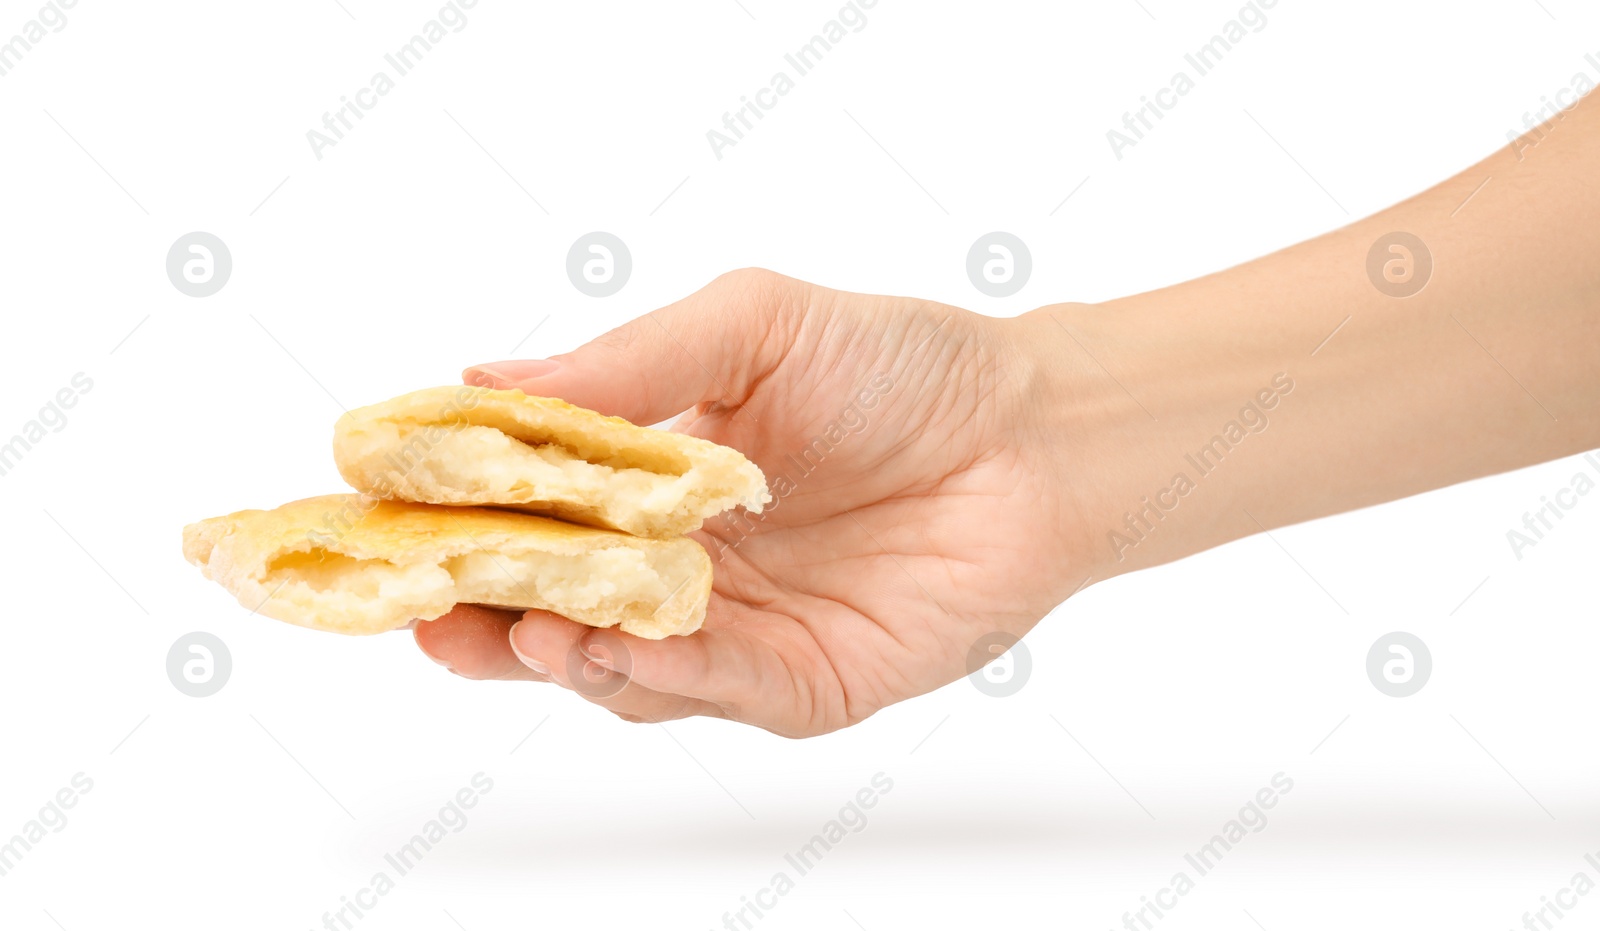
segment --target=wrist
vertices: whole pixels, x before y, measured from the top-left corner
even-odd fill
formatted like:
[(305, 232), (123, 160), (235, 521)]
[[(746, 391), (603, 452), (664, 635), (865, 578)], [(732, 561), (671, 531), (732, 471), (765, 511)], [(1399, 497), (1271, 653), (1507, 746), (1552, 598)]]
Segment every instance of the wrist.
[(1169, 367), (1170, 347), (1157, 338), (1146, 308), (1071, 303), (1047, 305), (1016, 318), (1019, 344), (1028, 357), (1038, 385), (1028, 437), (1036, 447), (1063, 504), (1064, 532), (1075, 568), (1063, 582), (1078, 585), (1086, 576), (1098, 581), (1160, 561), (1155, 555), (1177, 544), (1179, 535), (1170, 532), (1158, 540), (1154, 523), (1130, 548), (1119, 540), (1130, 511), (1144, 507), (1143, 500), (1171, 475), (1170, 463), (1163, 462), (1162, 431), (1179, 425), (1179, 412), (1149, 408), (1152, 395), (1165, 395), (1160, 379), (1181, 377)]
[(1270, 488), (1277, 464), (1278, 420), (1293, 413), (1300, 383), (1277, 342), (1218, 332), (1214, 316), (1194, 313), (1191, 305), (1168, 291), (1097, 305), (1070, 304), (1041, 307), (1019, 319), (1029, 351), (1036, 357), (1049, 414), (1036, 439), (1049, 453), (1062, 494), (1073, 500), (1071, 537), (1097, 580), (1174, 560), (1257, 531), (1254, 497)]

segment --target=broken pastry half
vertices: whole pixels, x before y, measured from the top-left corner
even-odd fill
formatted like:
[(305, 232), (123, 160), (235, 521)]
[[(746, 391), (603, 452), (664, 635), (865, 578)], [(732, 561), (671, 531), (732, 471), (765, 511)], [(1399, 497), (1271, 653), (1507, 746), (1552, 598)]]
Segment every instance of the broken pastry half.
[(704, 620), (713, 570), (705, 550), (688, 538), (647, 539), (516, 512), (388, 501), (352, 494), (308, 498), (269, 511), (247, 510), (189, 525), (183, 532), (184, 556), (253, 611), (297, 625), (346, 634), (372, 634), (404, 627), (413, 619), (434, 620), (461, 602), (517, 609), (541, 608), (594, 627), (613, 627), (648, 640), (695, 632)]
[(522, 391), (466, 387), (424, 389), (345, 414), (336, 426), (333, 448), (339, 473), (358, 491), (378, 497), (448, 505), (495, 506), (554, 516), (564, 520), (651, 537), (675, 536), (699, 528), (704, 519), (740, 504), (757, 513), (771, 500), (762, 471), (737, 451), (699, 438), (638, 426), (554, 399), (525, 395)]

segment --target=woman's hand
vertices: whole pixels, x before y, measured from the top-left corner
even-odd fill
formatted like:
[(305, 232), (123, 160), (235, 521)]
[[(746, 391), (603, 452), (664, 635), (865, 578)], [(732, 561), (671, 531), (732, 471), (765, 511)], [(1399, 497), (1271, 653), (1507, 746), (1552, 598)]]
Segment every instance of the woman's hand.
[[(1056, 305), (1005, 321), (934, 303), (836, 292), (762, 271), (738, 272), (553, 361), (499, 363), (467, 371), (470, 382), (548, 395), (648, 425), (688, 410), (676, 428), (739, 449), (762, 467), (777, 498), (768, 513), (715, 518), (696, 536), (717, 562), (706, 627), (694, 636), (647, 642), (532, 611), (524, 619), (469, 606), (416, 629), (421, 646), (466, 676), (552, 679), (635, 721), (715, 714), (794, 736), (829, 732), (966, 674), (973, 645), (998, 633), (1019, 636), (1085, 583), (1176, 559), (1244, 536), (1591, 449), (1600, 443), (1600, 288), (1596, 275), (1600, 109), (1587, 100), (1536, 135), (1414, 198), (1312, 241), (1195, 281), (1093, 306)], [(1385, 275), (1399, 256), (1410, 287), (1398, 294)]]
[(931, 690), (969, 673), (969, 651), (996, 632), (1019, 637), (1091, 575), (1090, 534), (1077, 533), (1060, 451), (1069, 429), (1043, 394), (1051, 377), (1029, 349), (1029, 341), (1062, 337), (1041, 331), (1039, 321), (993, 319), (932, 302), (837, 292), (756, 269), (727, 274), (695, 294), (551, 360), (495, 363), (467, 370), (468, 383), (554, 397), (646, 425), (686, 412), (673, 429), (739, 449), (763, 469), (775, 499), (763, 514), (731, 513), (712, 519), (694, 536), (713, 557), (715, 581), (706, 623), (696, 635), (649, 641), (531, 610), (524, 615), (467, 606), (416, 627), (416, 640), (428, 654), (469, 678), (548, 678), (631, 720), (656, 722), (692, 715), (722, 716), (794, 737), (825, 733), (859, 721), (887, 705)]

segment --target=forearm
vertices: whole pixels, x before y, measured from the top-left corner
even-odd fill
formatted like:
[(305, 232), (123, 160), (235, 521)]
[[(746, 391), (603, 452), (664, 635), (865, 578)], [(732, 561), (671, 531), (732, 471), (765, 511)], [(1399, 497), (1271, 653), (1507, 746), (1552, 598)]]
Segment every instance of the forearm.
[[(1048, 355), (1048, 379), (1073, 413), (1060, 431), (1072, 437), (1066, 477), (1088, 489), (1086, 541), (1101, 577), (1174, 559), (1251, 533), (1384, 501), (1600, 446), (1600, 101), (1590, 100), (1550, 126), (1538, 144), (1507, 148), (1429, 192), (1334, 233), (1216, 275), (1103, 305), (1045, 307), (1021, 321)], [(1376, 240), (1397, 230), (1417, 235), (1431, 254), (1433, 267), (1425, 288), (1406, 298), (1385, 294), (1368, 274), (1368, 254)]]

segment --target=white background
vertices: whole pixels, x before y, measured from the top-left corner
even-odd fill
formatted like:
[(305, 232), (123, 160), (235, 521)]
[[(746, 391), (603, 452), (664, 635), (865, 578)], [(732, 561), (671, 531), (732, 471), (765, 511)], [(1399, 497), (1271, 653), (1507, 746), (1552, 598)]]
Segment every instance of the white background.
[[(1226, 267), (1377, 211), (1485, 157), (1600, 49), (1600, 15), (1580, 1), (1283, 3), (1120, 162), (1105, 137), (1240, 8), (1234, 0), (952, 4), (885, 0), (746, 139), (716, 160), (704, 135), (839, 9), (833, 0), (529, 4), (486, 0), (318, 161), (305, 137), (438, 10), (434, 0), (128, 4), (84, 0), (0, 82), (3, 306), (0, 435), (10, 436), (79, 371), (95, 382), (68, 420), (0, 481), (7, 608), (0, 662), (0, 841), (81, 771), (94, 781), (69, 818), (0, 880), (0, 927), (316, 928), (480, 770), (495, 788), (356, 928), (485, 931), (517, 927), (713, 928), (877, 773), (894, 781), (869, 819), (755, 925), (759, 928), (1117, 927), (1278, 771), (1295, 788), (1159, 928), (1513, 928), (1600, 852), (1594, 585), (1600, 497), (1589, 497), (1519, 562), (1505, 534), (1586, 466), (1570, 459), (1243, 541), (1174, 565), (1091, 587), (1029, 635), (1033, 677), (1016, 697), (989, 699), (964, 680), (835, 735), (796, 743), (716, 720), (633, 727), (549, 685), (468, 683), (429, 663), (404, 634), (347, 640), (252, 617), (180, 558), (182, 523), (342, 488), (327, 451), (339, 410), (454, 379), (465, 364), (563, 351), (728, 269), (754, 263), (844, 289), (925, 296), (1004, 316), (1056, 301), (1111, 299)], [(986, 299), (965, 278), (967, 246), (995, 228), (1021, 235), (1034, 252), (1034, 278), (1014, 298)], [(1412, 630), (1433, 648), (1434, 678), (1415, 698), (1386, 698), (1365, 678), (1366, 649), (1389, 630)], [(568, 244), (596, 228), (621, 235), (634, 254), (633, 280), (610, 299), (579, 295), (563, 272)], [(163, 270), (169, 245), (193, 229), (216, 233), (232, 248), (233, 278), (212, 298), (180, 295)], [(168, 646), (192, 630), (213, 631), (232, 649), (232, 681), (210, 699), (180, 695), (164, 672)], [(38, 0), (3, 0), (0, 38), (34, 16)], [(1588, 896), (1561, 926), (1594, 927), (1600, 895)]]

